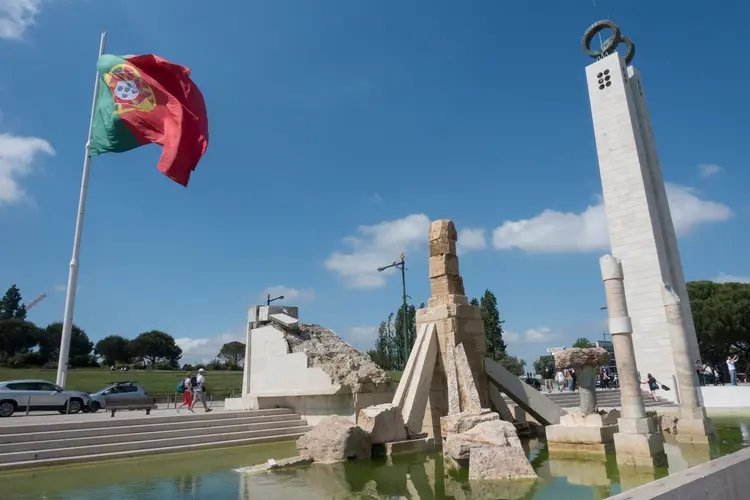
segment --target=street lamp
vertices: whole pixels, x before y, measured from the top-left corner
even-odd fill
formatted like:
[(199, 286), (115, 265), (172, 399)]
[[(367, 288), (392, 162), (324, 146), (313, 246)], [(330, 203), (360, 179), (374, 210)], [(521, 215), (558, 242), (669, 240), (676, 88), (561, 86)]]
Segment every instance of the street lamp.
[(267, 305), (270, 305), (272, 301), (273, 302), (277, 300), (283, 300), (284, 298), (284, 296), (283, 295), (273, 298), (272, 299), (270, 294), (268, 294), (267, 297)]
[(382, 272), (390, 268), (396, 268), (401, 270), (402, 278), (403, 317), (403, 343), (404, 347), (403, 352), (403, 368), (405, 368), (409, 353), (408, 350), (408, 330), (407, 299), (405, 279), (405, 253), (400, 253), (400, 261), (395, 261), (389, 265), (377, 268), (377, 272)]

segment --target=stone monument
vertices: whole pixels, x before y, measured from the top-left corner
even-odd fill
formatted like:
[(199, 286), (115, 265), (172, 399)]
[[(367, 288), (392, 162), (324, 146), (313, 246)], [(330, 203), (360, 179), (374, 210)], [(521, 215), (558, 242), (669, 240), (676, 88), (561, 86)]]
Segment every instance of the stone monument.
[(636, 362), (632, 338), (632, 323), (629, 316), (623, 280), (622, 266), (619, 260), (609, 255), (605, 255), (600, 260), (601, 271), (606, 293), (606, 301), (609, 320), (609, 329), (617, 362), (617, 368), (620, 385), (622, 417), (618, 421), (619, 431), (614, 436), (617, 464), (626, 464), (638, 467), (651, 467), (667, 462), (661, 435), (655, 427), (653, 420), (647, 417)]
[[(713, 431), (700, 400), (696, 375), (692, 367), (696, 360), (701, 359), (673, 223), (655, 145), (640, 72), (630, 64), (635, 54), (635, 46), (611, 20), (596, 22), (586, 30), (582, 42), (584, 53), (598, 60), (586, 68), (590, 101), (612, 253), (621, 260), (624, 274), (628, 277), (624, 283), (630, 317), (632, 321), (632, 340), (638, 367), (642, 374), (650, 373), (663, 384), (676, 385), (675, 390), (663, 393), (666, 397), (681, 402), (682, 438), (705, 442)], [(595, 36), (606, 27), (613, 32), (598, 50), (591, 50), (590, 45)], [(623, 58), (616, 50), (621, 42), (628, 47)]]
[(555, 365), (558, 370), (574, 368), (579, 386), (580, 406), (579, 411), (560, 416), (560, 424), (548, 426), (546, 432), (550, 456), (565, 456), (592, 455), (603, 458), (608, 450), (613, 449), (613, 437), (617, 429), (616, 420), (619, 415), (617, 409), (607, 413), (597, 411), (595, 384), (597, 368), (609, 363), (609, 354), (604, 348), (571, 348), (554, 353)]
[[(582, 42), (584, 53), (598, 60), (586, 67), (586, 74), (607, 220), (612, 253), (620, 259), (626, 276), (625, 287), (630, 315), (633, 325), (633, 345), (641, 374), (650, 373), (663, 383), (671, 386), (679, 371), (672, 353), (679, 349), (692, 363), (701, 358), (691, 312), (673, 223), (645, 98), (643, 81), (640, 71), (630, 64), (635, 53), (635, 46), (612, 21), (604, 20), (594, 24), (586, 30)], [(685, 339), (672, 335), (662, 290), (667, 282), (682, 300), (680, 306)], [(589, 46), (598, 33), (607, 28), (613, 32), (597, 51)], [(624, 57), (617, 53), (616, 48), (621, 42), (628, 47)], [(676, 401), (676, 390), (663, 395)], [(686, 342), (684, 348), (675, 344)]]

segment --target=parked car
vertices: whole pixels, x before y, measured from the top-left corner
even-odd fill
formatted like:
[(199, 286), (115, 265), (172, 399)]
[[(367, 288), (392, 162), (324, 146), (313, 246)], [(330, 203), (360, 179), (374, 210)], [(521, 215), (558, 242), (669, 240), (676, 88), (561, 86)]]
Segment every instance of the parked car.
[(536, 378), (532, 377), (527, 377), (523, 379), (525, 383), (531, 386), (538, 391), (541, 390), (541, 385), (540, 381)]
[(29, 411), (59, 411), (62, 415), (68, 412), (73, 414), (77, 413), (90, 404), (91, 399), (88, 393), (63, 389), (57, 385), (43, 380), (13, 380), (0, 382), (0, 417), (10, 417), (15, 411), (26, 411), (28, 406)]
[(153, 398), (144, 387), (130, 382), (115, 382), (96, 392), (91, 395), (91, 402), (86, 411), (95, 412), (106, 407), (106, 401), (116, 401), (121, 398), (126, 399), (131, 402), (137, 402), (141, 397), (146, 402), (153, 402)]

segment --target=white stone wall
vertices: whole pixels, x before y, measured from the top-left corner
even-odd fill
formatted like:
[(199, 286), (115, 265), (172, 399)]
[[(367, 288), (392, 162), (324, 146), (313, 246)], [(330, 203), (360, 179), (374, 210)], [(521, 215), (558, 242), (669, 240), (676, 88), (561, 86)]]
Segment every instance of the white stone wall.
[(330, 376), (318, 367), (308, 367), (308, 362), (306, 354), (302, 352), (290, 353), (283, 332), (270, 324), (251, 330), (249, 339), (252, 344), (250, 366), (250, 395), (255, 397), (285, 395), (285, 396), (319, 394), (334, 394), (341, 389), (341, 385), (332, 383)]
[[(640, 75), (634, 68), (628, 69), (620, 55), (614, 54), (587, 66), (586, 73), (606, 212), (612, 253), (622, 260), (628, 305), (634, 328), (633, 339), (638, 368), (643, 381), (650, 372), (661, 382), (673, 388), (671, 392), (662, 392), (662, 396), (674, 399), (676, 389), (673, 379), (675, 371), (667, 322), (661, 292), (661, 282), (669, 282), (683, 298), (684, 312), (692, 339), (691, 350), (695, 359), (699, 358), (683, 274), (649, 117), (645, 102)], [(610, 85), (600, 90), (599, 73), (606, 84), (608, 75)]]

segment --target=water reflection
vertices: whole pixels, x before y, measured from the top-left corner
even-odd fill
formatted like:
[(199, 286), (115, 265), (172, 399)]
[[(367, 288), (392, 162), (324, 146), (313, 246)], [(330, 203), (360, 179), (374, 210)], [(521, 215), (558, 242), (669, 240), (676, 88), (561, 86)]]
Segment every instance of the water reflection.
[(750, 418), (738, 419), (714, 419), (719, 439), (707, 447), (676, 442), (671, 435), (665, 434), (665, 450), (668, 456), (668, 466), (645, 470), (617, 466), (614, 455), (607, 455), (606, 460), (590, 461), (550, 458), (545, 442), (536, 439), (524, 441), (524, 448), (540, 478), (536, 481), (483, 483), (468, 482), (467, 473), (447, 467), (439, 454), (410, 455), (385, 459), (306, 467), (267, 474), (243, 475), (233, 472), (234, 468), (260, 463), (270, 458), (281, 458), (295, 454), (295, 445), (291, 443), (131, 460), (24, 473), (0, 475), (0, 500), (200, 500), (267, 500), (303, 498), (307, 500), (381, 499), (468, 500), (599, 500), (750, 445)]

